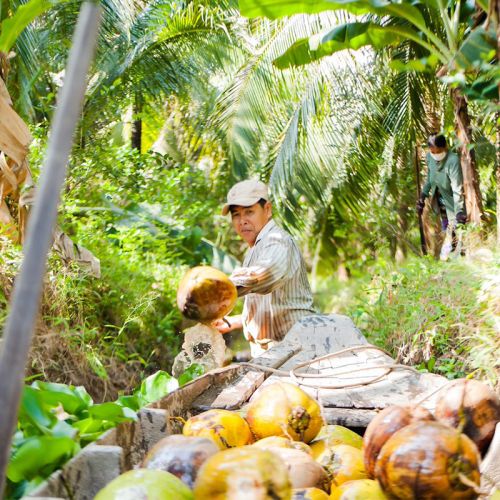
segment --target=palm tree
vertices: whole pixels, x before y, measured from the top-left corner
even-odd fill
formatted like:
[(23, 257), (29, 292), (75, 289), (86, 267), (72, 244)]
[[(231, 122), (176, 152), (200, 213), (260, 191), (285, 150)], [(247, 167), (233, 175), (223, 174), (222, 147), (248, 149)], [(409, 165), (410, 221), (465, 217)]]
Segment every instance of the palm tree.
[[(382, 4), (366, 0), (347, 2), (319, 2), (308, 4), (301, 2), (289, 2), (285, 4), (273, 1), (241, 0), (240, 5), (243, 14), (251, 16), (264, 15), (273, 19), (301, 12), (311, 13), (334, 9), (343, 9), (356, 14), (370, 14), (370, 16), (340, 25), (307, 39), (298, 40), (286, 53), (277, 58), (276, 63), (281, 67), (306, 63), (347, 48), (358, 48), (364, 45), (370, 45), (376, 48), (398, 45), (404, 40), (410, 40), (427, 51), (427, 57), (409, 61), (405, 67), (410, 70), (432, 69), (441, 64), (440, 75), (450, 71), (475, 69), (475, 65), (495, 46), (494, 29), (485, 24), (476, 30), (467, 29), (466, 21), (469, 14), (460, 2), (453, 2), (449, 9), (441, 2), (426, 2), (418, 7), (407, 2)], [(466, 98), (456, 89), (452, 89), (457, 134), (461, 142), (461, 157), (467, 208), (472, 221), (479, 223), (482, 215), (482, 206), (475, 158), (471, 145), (471, 131)], [(486, 2), (479, 2), (485, 12), (490, 11)], [(468, 82), (462, 86), (467, 90), (475, 85)], [(481, 72), (477, 73), (478, 81), (482, 78)], [(492, 66), (486, 62), (488, 73)]]
[[(370, 50), (355, 58), (345, 53), (304, 66), (278, 70), (271, 62), (305, 33), (311, 33), (340, 19), (330, 14), (318, 16), (296, 16), (288, 20), (273, 22), (259, 20), (247, 26), (248, 32), (240, 37), (250, 41), (249, 55), (220, 96), (214, 120), (228, 146), (234, 177), (240, 178), (250, 175), (258, 175), (271, 183), (276, 203), (286, 225), (302, 236), (309, 246), (313, 267), (317, 268), (322, 257), (336, 259), (342, 258), (339, 246), (350, 246), (344, 233), (359, 234), (359, 241), (365, 241), (371, 232), (366, 225), (373, 225), (370, 208), (382, 204), (397, 207), (388, 211), (390, 217), (379, 218), (380, 231), (391, 243), (393, 255), (406, 253), (408, 246), (416, 251), (415, 247), (409, 240), (408, 208), (416, 202), (414, 161), (415, 149), (429, 133), (429, 109), (442, 110), (443, 87), (433, 75), (387, 72), (387, 56), (374, 59)], [(407, 44), (392, 56), (406, 62), (415, 52)], [(389, 151), (386, 146), (390, 140), (394, 147)]]

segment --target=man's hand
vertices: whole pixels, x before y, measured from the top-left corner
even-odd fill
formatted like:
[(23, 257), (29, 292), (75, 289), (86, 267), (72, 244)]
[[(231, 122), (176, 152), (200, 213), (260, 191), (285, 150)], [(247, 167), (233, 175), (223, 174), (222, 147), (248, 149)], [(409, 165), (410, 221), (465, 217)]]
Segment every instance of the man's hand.
[(418, 215), (421, 215), (423, 212), (425, 205), (425, 198), (421, 198), (417, 201), (416, 208)]
[(462, 212), (458, 212), (456, 215), (456, 220), (457, 224), (464, 224), (467, 222), (467, 218), (466, 214)]
[(212, 326), (218, 330), (220, 334), (225, 334), (237, 329), (242, 328), (242, 322), (241, 315), (226, 317), (222, 319), (218, 319), (212, 322)]

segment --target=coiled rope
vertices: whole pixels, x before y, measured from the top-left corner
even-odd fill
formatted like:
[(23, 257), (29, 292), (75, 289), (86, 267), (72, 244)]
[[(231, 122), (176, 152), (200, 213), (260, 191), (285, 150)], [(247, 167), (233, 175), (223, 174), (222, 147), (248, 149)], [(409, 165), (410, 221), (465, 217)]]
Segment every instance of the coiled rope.
[[(384, 349), (370, 344), (353, 346), (306, 361), (297, 365), (292, 369), (288, 371), (263, 366), (249, 362), (245, 362), (239, 363), (239, 365), (278, 375), (290, 377), (296, 384), (309, 387), (321, 389), (342, 389), (370, 385), (386, 377), (392, 372), (396, 370), (407, 370), (419, 374), (420, 372), (413, 367), (396, 363), (390, 364), (386, 363), (364, 367), (359, 367), (353, 368), (352, 365), (341, 365), (335, 368), (345, 368), (350, 366), (350, 369), (346, 371), (326, 374), (316, 373), (317, 374), (298, 373), (299, 369), (310, 366), (315, 363), (343, 355), (347, 353), (366, 350), (376, 350), (390, 356)], [(332, 385), (332, 384), (327, 385), (320, 383), (304, 380), (308, 379), (334, 377), (366, 371), (380, 369), (386, 370), (382, 374), (373, 376), (364, 381)]]

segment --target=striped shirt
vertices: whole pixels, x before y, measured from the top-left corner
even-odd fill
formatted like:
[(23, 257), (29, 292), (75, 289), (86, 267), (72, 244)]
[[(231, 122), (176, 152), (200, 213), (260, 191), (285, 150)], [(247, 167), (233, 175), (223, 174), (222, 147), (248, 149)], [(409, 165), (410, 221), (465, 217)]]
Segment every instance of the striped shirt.
[(261, 230), (254, 245), (247, 253), (242, 267), (233, 272), (231, 279), (238, 288), (238, 294), (245, 297), (242, 319), (245, 337), (250, 341), (265, 344), (271, 340), (280, 341), (295, 323), (304, 316), (314, 313), (312, 294), (308, 281), (304, 261), (298, 247), (290, 235), (271, 220)]

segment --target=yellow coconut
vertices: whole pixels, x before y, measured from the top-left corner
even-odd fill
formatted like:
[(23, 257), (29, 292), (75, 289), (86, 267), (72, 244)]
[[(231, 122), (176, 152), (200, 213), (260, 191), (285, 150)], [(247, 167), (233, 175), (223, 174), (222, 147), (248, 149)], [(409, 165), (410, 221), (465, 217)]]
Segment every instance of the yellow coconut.
[(332, 489), (330, 496), (330, 499), (335, 500), (387, 500), (388, 498), (384, 493), (377, 481), (368, 479), (363, 479), (361, 480), (355, 480), (346, 482), (337, 487)]
[(168, 472), (160, 470), (135, 469), (127, 472), (119, 476), (109, 483), (97, 493), (94, 500), (118, 500), (133, 499), (178, 500), (193, 500), (193, 493), (179, 478)]
[(315, 458), (328, 472), (332, 483), (331, 485), (332, 489), (337, 486), (348, 481), (368, 478), (364, 465), (363, 458), (363, 454), (361, 450), (348, 445), (338, 445), (330, 447), (326, 447), (322, 453)]
[(221, 318), (230, 312), (236, 303), (237, 297), (237, 291), (235, 286), (223, 272), (209, 266), (197, 266), (188, 271), (179, 284), (177, 295), (177, 305), (185, 317), (202, 322), (210, 321)]
[(361, 450), (363, 444), (363, 440), (361, 436), (347, 428), (339, 425), (328, 425), (323, 427), (317, 437), (310, 445), (314, 458), (316, 458), (324, 452), (325, 448), (337, 445), (344, 444), (352, 446)]
[(311, 448), (306, 444), (300, 441), (295, 441), (285, 437), (279, 436), (270, 436), (257, 441), (252, 445), (264, 449), (277, 448), (290, 448), (297, 449), (306, 453), (311, 456), (312, 454)]
[(230, 449), (219, 452), (208, 459), (199, 471), (195, 484), (194, 493), (196, 500), (291, 500), (291, 483), (286, 466), (279, 457), (269, 451), (250, 446), (245, 447)]
[(237, 413), (225, 410), (217, 409), (213, 409), (192, 417), (185, 422), (183, 429), (183, 435), (209, 438), (215, 442), (221, 450), (223, 449), (241, 446), (249, 444), (253, 442), (253, 437), (246, 420)]
[(316, 488), (304, 488), (300, 489), (292, 489), (292, 500), (328, 500), (329, 498), (328, 494), (324, 491), (320, 489)]
[(277, 382), (263, 388), (250, 403), (247, 414), (247, 420), (254, 435), (259, 439), (271, 436), (283, 436), (307, 443), (314, 439), (322, 427), (323, 421), (319, 404), (299, 387), (285, 382)]
[(284, 448), (273, 448), (269, 450), (279, 457), (287, 467), (293, 488), (319, 488), (329, 492), (330, 489), (330, 483), (328, 475), (323, 467), (308, 454), (296, 449), (290, 448)]

